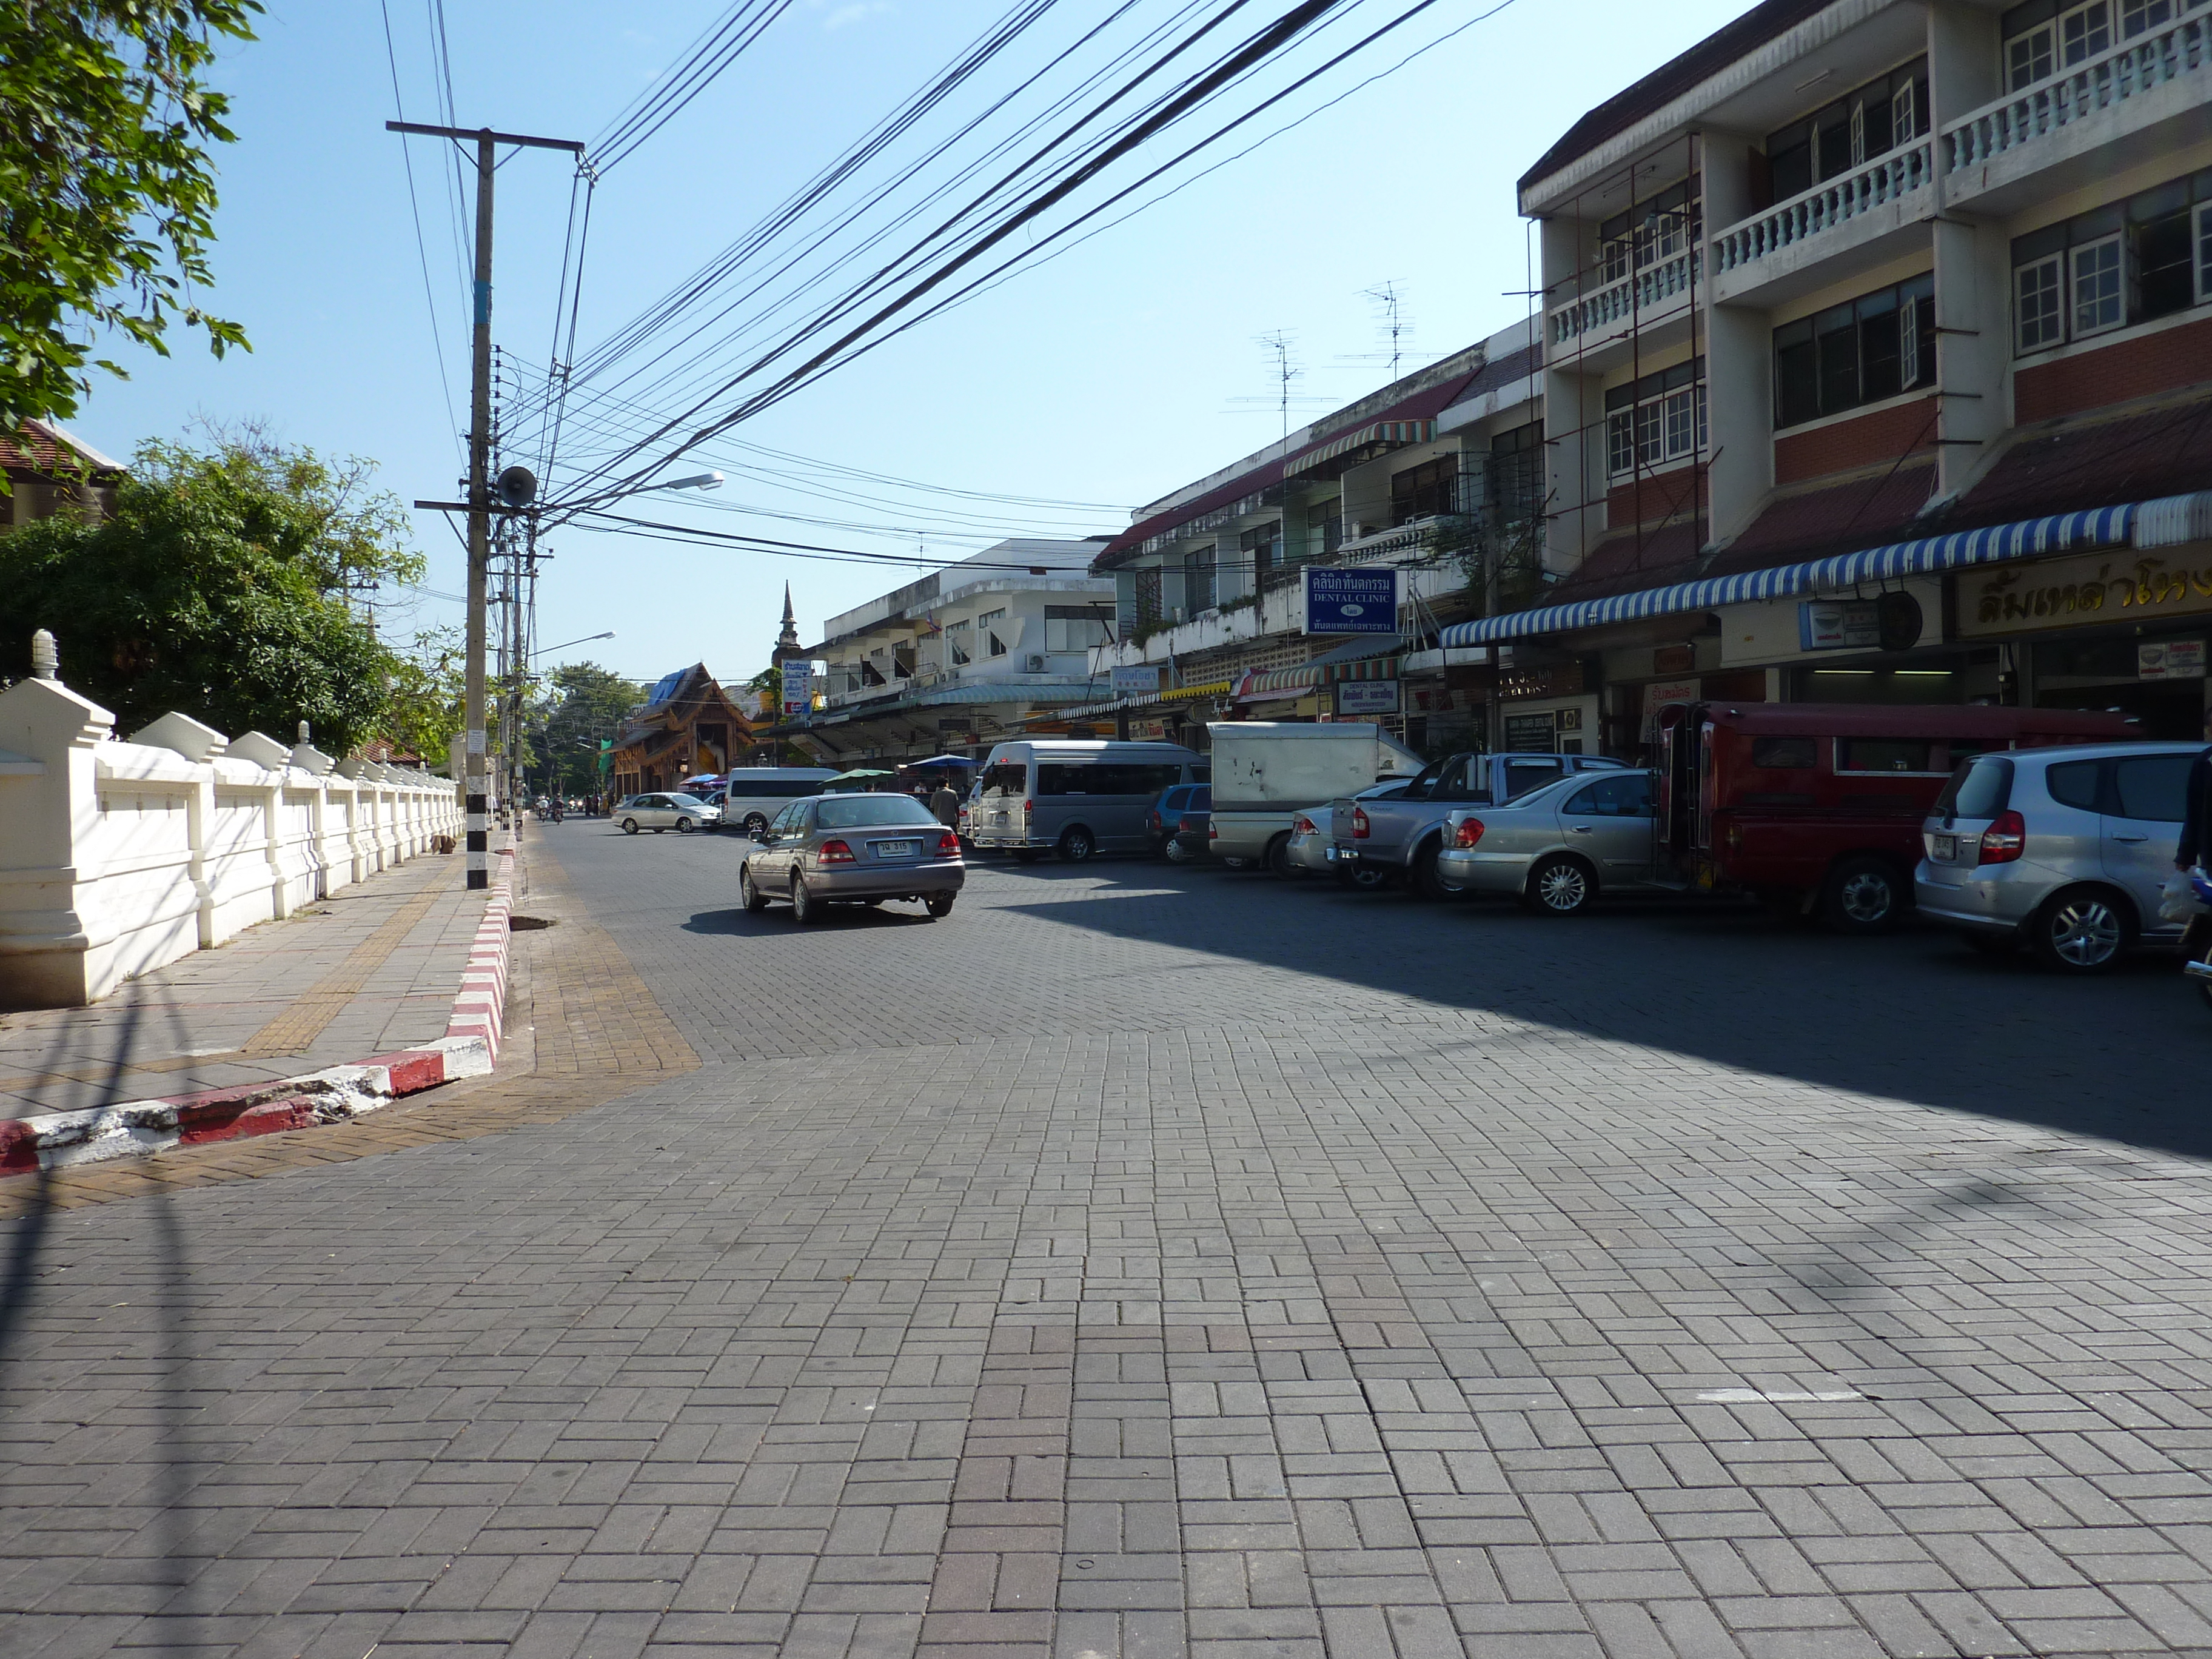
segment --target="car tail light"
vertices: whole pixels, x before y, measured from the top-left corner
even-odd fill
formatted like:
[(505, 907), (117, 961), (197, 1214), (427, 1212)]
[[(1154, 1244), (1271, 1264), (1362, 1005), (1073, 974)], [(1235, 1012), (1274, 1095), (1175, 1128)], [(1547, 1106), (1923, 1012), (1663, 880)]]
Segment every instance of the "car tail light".
[(957, 856), (960, 850), (958, 836), (949, 830), (941, 834), (937, 845), (937, 854), (941, 857)]
[(832, 839), (823, 843), (817, 852), (817, 865), (848, 864), (855, 862), (855, 855), (848, 844), (841, 839)]
[(1024, 799), (1022, 804), (1022, 810), (1024, 815), (1033, 813), (1034, 810), (1034, 804), (1032, 799)]
[(1309, 835), (1317, 833), (1316, 827), (1311, 819), (1302, 814), (1294, 817), (1291, 828), (1294, 834), (1304, 834)]
[(1459, 848), (1471, 848), (1477, 846), (1485, 831), (1486, 826), (1479, 818), (1469, 817), (1461, 822), (1456, 828), (1453, 838), (1453, 845)]
[(1999, 814), (1982, 834), (1978, 863), (1983, 865), (2015, 861), (2023, 855), (2026, 828), (2024, 818), (2017, 811), (2008, 810)]
[(1354, 839), (1367, 838), (1370, 835), (1370, 820), (1363, 809), (1356, 808), (1352, 816), (1352, 831)]
[(1213, 825), (1209, 817), (1207, 828), (1208, 841), (1218, 840), (1218, 826)]

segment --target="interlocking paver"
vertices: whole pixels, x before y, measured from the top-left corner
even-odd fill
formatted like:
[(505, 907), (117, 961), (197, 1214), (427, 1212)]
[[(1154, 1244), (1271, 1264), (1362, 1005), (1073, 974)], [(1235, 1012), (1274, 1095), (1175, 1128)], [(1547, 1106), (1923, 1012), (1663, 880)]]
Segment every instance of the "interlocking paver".
[(942, 1655), (1733, 1659), (1835, 1655), (2189, 1652), (2212, 1647), (2212, 1315), (2202, 1294), (2212, 1198), (2186, 991), (2153, 963), (2096, 985), (2055, 985), (1911, 934), (1863, 950), (1749, 917), (1675, 908), (1553, 928), (1498, 909), (1431, 908), (1135, 864), (981, 869), (949, 921), (871, 912), (808, 930), (732, 909), (732, 843), (621, 839), (576, 823), (535, 837), (532, 905), (562, 925), (519, 939), (511, 1061), (498, 1076), (360, 1125), (54, 1180), (6, 1202), (15, 1273), (0, 1334), (6, 1417), (0, 1648), (39, 1655), (166, 1644), (210, 1653)]

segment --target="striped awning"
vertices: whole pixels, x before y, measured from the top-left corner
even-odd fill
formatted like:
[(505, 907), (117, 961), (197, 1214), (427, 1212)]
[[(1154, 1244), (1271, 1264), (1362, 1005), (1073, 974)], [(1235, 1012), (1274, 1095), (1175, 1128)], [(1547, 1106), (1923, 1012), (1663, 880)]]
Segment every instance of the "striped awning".
[(1349, 661), (1316, 662), (1283, 670), (1249, 672), (1237, 685), (1236, 698), (1239, 702), (1267, 699), (1346, 680), (1376, 681), (1396, 678), (1401, 672), (1401, 656), (1393, 655)]
[(1222, 680), (1182, 687), (1168, 690), (1159, 695), (1158, 701), (1164, 702), (1181, 702), (1198, 698), (1227, 695), (1231, 690), (1231, 682)]
[(1456, 624), (1443, 630), (1438, 641), (1446, 649), (1540, 634), (1558, 633), (1749, 602), (1832, 592), (1865, 584), (2063, 551), (2122, 545), (2164, 546), (2212, 533), (2212, 491), (2061, 514), (1872, 548), (1808, 562), (1698, 580), (1578, 603), (1537, 608)]
[(1435, 438), (1436, 422), (1431, 419), (1377, 421), (1337, 437), (1285, 463), (1284, 471), (1286, 476), (1306, 471), (1357, 448), (1375, 443), (1407, 444), (1427, 441)]

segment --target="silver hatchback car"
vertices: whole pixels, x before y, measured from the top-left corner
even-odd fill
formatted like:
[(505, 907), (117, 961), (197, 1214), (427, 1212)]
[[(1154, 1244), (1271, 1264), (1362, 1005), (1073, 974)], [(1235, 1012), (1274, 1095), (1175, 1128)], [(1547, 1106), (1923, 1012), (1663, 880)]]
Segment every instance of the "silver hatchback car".
[(957, 834), (939, 823), (921, 802), (907, 795), (845, 793), (794, 800), (780, 812), (740, 862), (739, 885), (743, 907), (756, 913), (778, 899), (790, 902), (795, 920), (805, 925), (823, 920), (829, 905), (842, 903), (879, 904), (894, 898), (921, 901), (933, 920), (949, 914), (965, 879)]
[(1461, 890), (1512, 895), (1540, 915), (1566, 916), (1583, 911), (1601, 891), (1644, 886), (1650, 881), (1654, 861), (1654, 772), (1625, 770), (1571, 775), (1503, 805), (1454, 810), (1446, 821), (1436, 870), (1441, 881)]
[(2183, 818), (2186, 775), (2201, 744), (2142, 743), (2014, 750), (1978, 757), (1957, 769), (1923, 824), (1923, 859), (1915, 872), (1915, 895), (1922, 915), (1955, 929), (1978, 950), (2008, 955), (2025, 943), (2044, 966), (2057, 973), (2084, 975), (2106, 971), (2136, 945), (2177, 947), (2183, 931), (2158, 915)]

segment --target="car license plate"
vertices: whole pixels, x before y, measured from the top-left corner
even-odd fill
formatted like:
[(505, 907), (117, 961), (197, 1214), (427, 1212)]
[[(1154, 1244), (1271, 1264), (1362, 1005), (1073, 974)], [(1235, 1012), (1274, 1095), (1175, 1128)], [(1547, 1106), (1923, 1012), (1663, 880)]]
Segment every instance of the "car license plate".
[(920, 844), (918, 841), (907, 840), (903, 841), (886, 841), (875, 843), (878, 857), (885, 858), (905, 858), (917, 855)]
[(1933, 834), (1930, 837), (1932, 858), (1939, 861), (1948, 862), (1955, 860), (1957, 845), (1957, 836), (1948, 834)]

